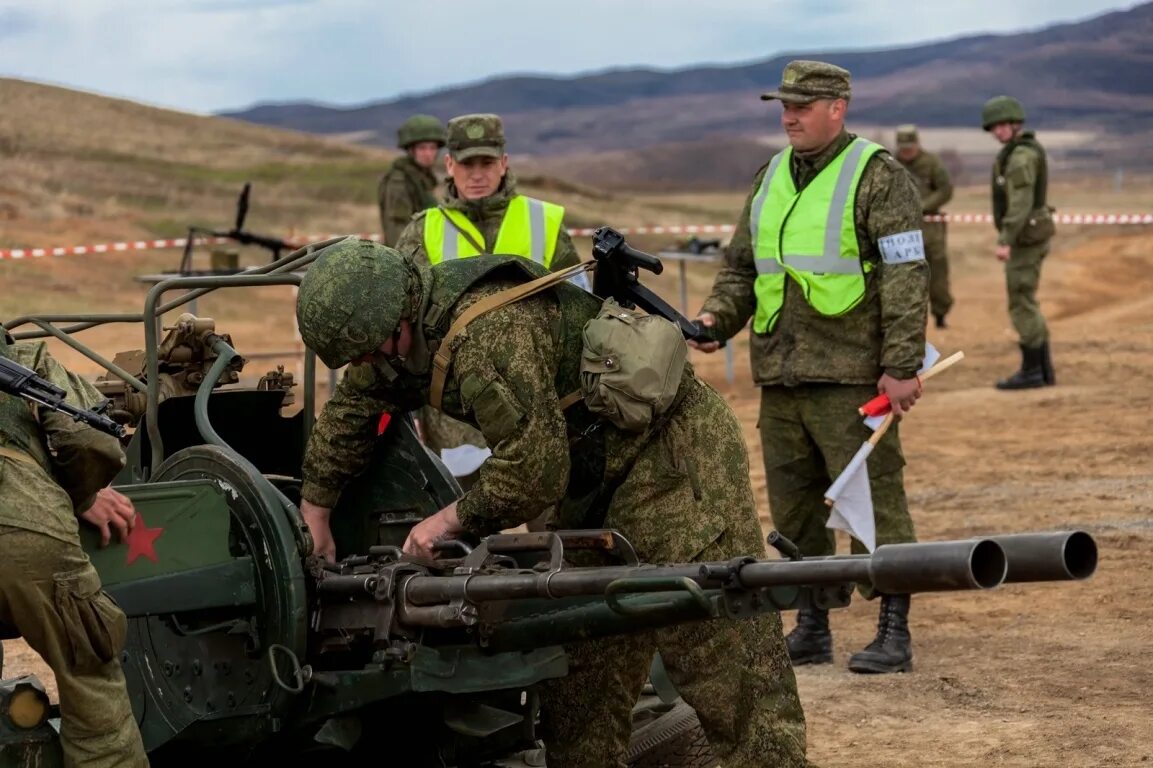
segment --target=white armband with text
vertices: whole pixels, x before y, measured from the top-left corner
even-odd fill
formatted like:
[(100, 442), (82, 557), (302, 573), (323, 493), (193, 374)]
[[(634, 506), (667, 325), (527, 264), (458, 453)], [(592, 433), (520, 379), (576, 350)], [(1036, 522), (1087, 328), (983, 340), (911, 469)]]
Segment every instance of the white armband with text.
[(922, 232), (917, 229), (880, 238), (878, 242), (884, 264), (900, 264), (926, 260)]

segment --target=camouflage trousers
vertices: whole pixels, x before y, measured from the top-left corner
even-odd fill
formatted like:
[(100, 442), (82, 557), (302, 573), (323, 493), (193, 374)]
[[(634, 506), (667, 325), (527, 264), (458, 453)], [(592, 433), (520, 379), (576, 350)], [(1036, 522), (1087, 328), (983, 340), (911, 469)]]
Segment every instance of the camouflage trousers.
[(0, 526), (0, 622), (13, 626), (50, 667), (56, 679), (61, 717), (60, 734), (66, 768), (130, 768), (149, 765), (131, 708), (119, 656), (123, 648), (127, 627), (125, 615), (101, 589), (99, 576), (79, 545), (18, 528)]
[[(718, 620), (678, 625), (641, 634), (588, 641), (570, 646), (570, 675), (548, 683), (542, 692), (542, 723), (549, 768), (607, 768), (619, 766), (631, 732), (631, 712), (658, 651), (671, 681), (685, 701), (695, 708), (710, 743), (725, 767), (768, 765), (784, 768), (807, 767), (805, 719), (783, 637), (781, 615), (772, 613), (750, 620)], [(613, 496), (603, 525), (619, 530), (634, 546), (643, 562), (683, 562), (766, 555), (748, 471), (748, 457), (737, 417), (712, 389), (683, 408), (663, 435), (648, 441)]]
[(1005, 269), (1009, 314), (1022, 346), (1037, 349), (1048, 340), (1048, 329), (1036, 296), (1039, 284), (1042, 263), (1049, 250), (1049, 245), (1046, 243), (1034, 246), (1012, 248)]
[(926, 259), (930, 269), (930, 278), (929, 293), (931, 314), (935, 316), (946, 316), (954, 304), (950, 289), (947, 253), (946, 222), (941, 222), (924, 222), (922, 229)]
[[(856, 409), (877, 394), (875, 385), (812, 384), (795, 387), (763, 386), (758, 426), (762, 445), (771, 514), (775, 528), (809, 557), (836, 554), (834, 531), (825, 527), (830, 513), (823, 494), (871, 434)], [(904, 459), (900, 444), (898, 423), (891, 426), (866, 460), (876, 523), (877, 545), (916, 541), (903, 484)], [(852, 553), (867, 552), (855, 538), (851, 543)], [(863, 595), (872, 597), (871, 585), (858, 585)]]

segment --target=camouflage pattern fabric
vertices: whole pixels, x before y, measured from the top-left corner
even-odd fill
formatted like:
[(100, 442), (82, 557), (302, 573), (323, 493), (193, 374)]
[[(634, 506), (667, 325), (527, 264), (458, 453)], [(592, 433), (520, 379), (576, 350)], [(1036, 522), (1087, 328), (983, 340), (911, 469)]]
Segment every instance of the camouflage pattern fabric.
[[(630, 711), (656, 651), (660, 653), (670, 679), (686, 702), (695, 708), (711, 745), (724, 766), (772, 765), (782, 768), (806, 767), (806, 723), (797, 692), (795, 678), (783, 641), (780, 614), (773, 613), (753, 620), (717, 621), (676, 626), (641, 635), (601, 639), (572, 645), (569, 676), (549, 682), (542, 692), (542, 722), (549, 768), (599, 768), (617, 766), (630, 737)], [(609, 504), (604, 525), (617, 529), (635, 546), (642, 561), (685, 562), (726, 559), (747, 555), (765, 557), (740, 426), (723, 399), (705, 384), (693, 378), (692, 387), (662, 435), (647, 442)]]
[[(457, 502), (457, 516), (468, 531), (481, 536), (522, 525), (555, 506), (554, 527), (617, 527), (648, 561), (688, 561), (717, 553), (763, 555), (744, 445), (736, 418), (720, 396), (686, 368), (683, 395), (662, 427), (637, 436), (595, 419), (581, 403), (562, 413), (558, 395), (578, 388), (582, 325), (600, 309), (596, 297), (567, 284), (477, 317), (457, 348), (445, 387), (443, 411), (481, 431), (492, 451), (473, 485)], [(688, 701), (716, 712), (706, 731), (718, 748), (736, 755), (785, 755), (782, 765), (804, 765), (804, 720), (777, 616), (743, 626), (714, 622), (709, 629), (656, 635), (632, 655), (613, 664), (611, 697), (590, 677), (550, 706), (549, 765), (613, 765), (623, 748), (620, 732), (627, 738), (629, 713), (656, 648)], [(359, 471), (371, 447), (376, 413), (406, 409), (408, 394), (419, 391), (427, 404), (427, 377), (399, 390), (367, 364), (360, 373), (347, 375), (319, 417), (306, 454), (304, 497), (323, 505), (335, 501), (344, 482)], [(478, 299), (509, 287), (513, 282), (493, 277), (474, 284), (447, 312), (446, 325)], [(443, 263), (430, 269), (433, 280), (475, 268), (476, 258)]]
[(435, 193), (438, 181), (433, 171), (420, 166), (407, 154), (396, 159), (380, 180), (378, 190), (379, 209), (382, 232), (382, 244), (393, 246), (415, 213), (438, 205)]
[(1021, 246), (1019, 239), (1026, 228), (1038, 194), (1037, 185), (1043, 182), (1043, 158), (1038, 148), (1030, 144), (1020, 144), (1010, 153), (1003, 169), (994, 168), (994, 184), (1002, 185), (1006, 199), (1006, 210), (1000, 221), (998, 244), (1011, 246), (1009, 261), (1005, 263), (1005, 268), (1009, 315), (1022, 345), (1031, 348), (1038, 348), (1049, 339), (1047, 325), (1036, 296), (1042, 263), (1050, 248), (1049, 242)]
[[(500, 187), (493, 195), (479, 200), (465, 200), (460, 198), (450, 178), (443, 208), (461, 211), (475, 225), (484, 238), (485, 245), (495, 242), (510, 201), (517, 194), (517, 185), (515, 177), (510, 170), (506, 175)], [(418, 414), (425, 443), (436, 453), (443, 449), (467, 445), (488, 447), (482, 436), (477, 430), (425, 407)], [(429, 264), (424, 244), (424, 215), (419, 215), (406, 228), (396, 246), (397, 250), (420, 263)], [(558, 235), (555, 253), (551, 265), (552, 271), (561, 271), (580, 262), (580, 257), (567, 231), (563, 227)], [(460, 133), (461, 127), (450, 120), (450, 148), (454, 130)]]
[(487, 113), (479, 113), (458, 116), (450, 120), (447, 126), (447, 147), (450, 155), (454, 160), (463, 161), (475, 156), (485, 156), (499, 158), (505, 153), (506, 145), (502, 120), (498, 115)]
[[(750, 356), (754, 381), (761, 386), (811, 383), (874, 384), (883, 372), (901, 380), (913, 377), (923, 360), (928, 302), (928, 264), (922, 261), (885, 265), (876, 244), (880, 237), (920, 229), (922, 221), (920, 197), (908, 173), (886, 152), (877, 152), (864, 169), (857, 192), (855, 218), (862, 259), (875, 267), (866, 276), (866, 296), (859, 305), (841, 317), (824, 317), (810, 306), (796, 285), (787, 280), (781, 315), (772, 333), (761, 335), (751, 331)], [(749, 227), (750, 205), (768, 166), (758, 172), (710, 295), (702, 309), (715, 315), (717, 336), (727, 339), (739, 332), (753, 315), (756, 304), (754, 285), (756, 274)], [(846, 131), (824, 150), (812, 157), (794, 156), (793, 177), (800, 189), (856, 137)]]
[[(805, 556), (823, 556), (836, 554), (834, 532), (825, 527), (830, 513), (823, 494), (873, 432), (863, 425), (856, 408), (876, 395), (875, 386), (810, 385), (795, 387), (763, 387), (758, 425), (761, 438), (773, 527), (796, 544)], [(867, 464), (876, 524), (876, 545), (916, 541), (903, 484), (904, 458), (900, 447), (899, 424), (893, 424), (871, 452)], [(867, 552), (855, 538), (850, 545), (854, 554)], [(870, 585), (858, 585), (865, 597), (873, 596)]]
[(782, 73), (781, 84), (777, 90), (766, 93), (761, 96), (762, 101), (775, 99), (788, 103), (809, 103), (818, 99), (849, 99), (851, 95), (851, 75), (849, 71), (835, 65), (825, 62), (804, 60), (794, 60), (787, 64)]
[[(933, 315), (946, 316), (954, 303), (950, 290), (946, 242), (947, 226), (945, 221), (922, 221), (922, 230), (926, 256), (930, 272), (929, 292), (930, 310)], [(928, 215), (939, 214), (942, 207), (952, 198), (953, 188), (948, 172), (938, 156), (922, 150), (910, 162), (897, 158), (909, 172), (917, 185), (921, 198), (922, 212)]]
[[(51, 668), (58, 686), (61, 715), (60, 732), (65, 765), (117, 768), (149, 765), (131, 709), (119, 656), (124, 646), (127, 618), (101, 588), (99, 576), (80, 546), (77, 513), (90, 507), (97, 491), (108, 484), (126, 461), (117, 439), (54, 412), (43, 410), (38, 423), (25, 400), (0, 393), (0, 445), (28, 459), (0, 456), (0, 611), (0, 622), (14, 627)], [(0, 352), (64, 389), (68, 403), (87, 409), (103, 399), (94, 387), (53, 360), (43, 342), (6, 345)]]
[(1025, 247), (1011, 247), (1009, 260), (1004, 263), (1009, 313), (1011, 321), (1022, 345), (1031, 348), (1041, 347), (1049, 338), (1049, 332), (1037, 298), (1042, 263), (1049, 251), (1049, 243)]
[(119, 656), (123, 648), (127, 626), (124, 614), (100, 588), (99, 576), (81, 548), (54, 537), (14, 527), (0, 526), (0, 622), (13, 626), (51, 668), (57, 685), (61, 715), (60, 734), (65, 766), (83, 766), (87, 768), (142, 768), (149, 765), (131, 708)]
[[(0, 457), (0, 524), (40, 533), (79, 547), (77, 512), (89, 508), (98, 490), (106, 486), (124, 466), (125, 458), (118, 439), (75, 421), (71, 417), (45, 409), (39, 410), (39, 422), (26, 399), (0, 393), (0, 445), (28, 455), (32, 461), (24, 462)], [(33, 371), (66, 391), (66, 402), (79, 408), (90, 408), (102, 401), (104, 397), (83, 378), (68, 371), (51, 356), (44, 342), (13, 344), (2, 354)]]

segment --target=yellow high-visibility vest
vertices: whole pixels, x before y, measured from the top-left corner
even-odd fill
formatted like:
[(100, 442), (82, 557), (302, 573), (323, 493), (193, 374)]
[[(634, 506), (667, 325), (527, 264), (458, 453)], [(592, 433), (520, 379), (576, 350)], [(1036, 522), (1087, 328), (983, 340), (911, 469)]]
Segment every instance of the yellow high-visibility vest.
[[(563, 219), (565, 207), (517, 194), (511, 199), (500, 226), (495, 244), (486, 253), (514, 255), (524, 257), (550, 268)], [(439, 207), (426, 211), (424, 227), (424, 245), (431, 265), (442, 261), (480, 255), (474, 243), (487, 249), (488, 245), (475, 225), (460, 211)]]
[(753, 200), (750, 215), (750, 226), (757, 277), (754, 285), (757, 304), (754, 316), (754, 331), (763, 334), (773, 329), (781, 310), (786, 279), (792, 279), (802, 288), (806, 301), (824, 316), (837, 316), (849, 311), (863, 299), (865, 294), (865, 273), (872, 265), (862, 265), (854, 218), (857, 187), (868, 159), (883, 147), (879, 144), (857, 137), (798, 194), (791, 173), (791, 146), (774, 156)]

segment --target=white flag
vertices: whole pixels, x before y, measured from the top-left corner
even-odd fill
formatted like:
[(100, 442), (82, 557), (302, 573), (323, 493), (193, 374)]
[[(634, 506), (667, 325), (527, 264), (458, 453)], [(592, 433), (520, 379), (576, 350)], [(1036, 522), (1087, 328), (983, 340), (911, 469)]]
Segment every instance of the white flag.
[(872, 442), (865, 442), (825, 494), (826, 501), (832, 505), (826, 527), (844, 531), (857, 540), (871, 553), (875, 550), (876, 531), (874, 510), (867, 467), (867, 459), (873, 448)]

